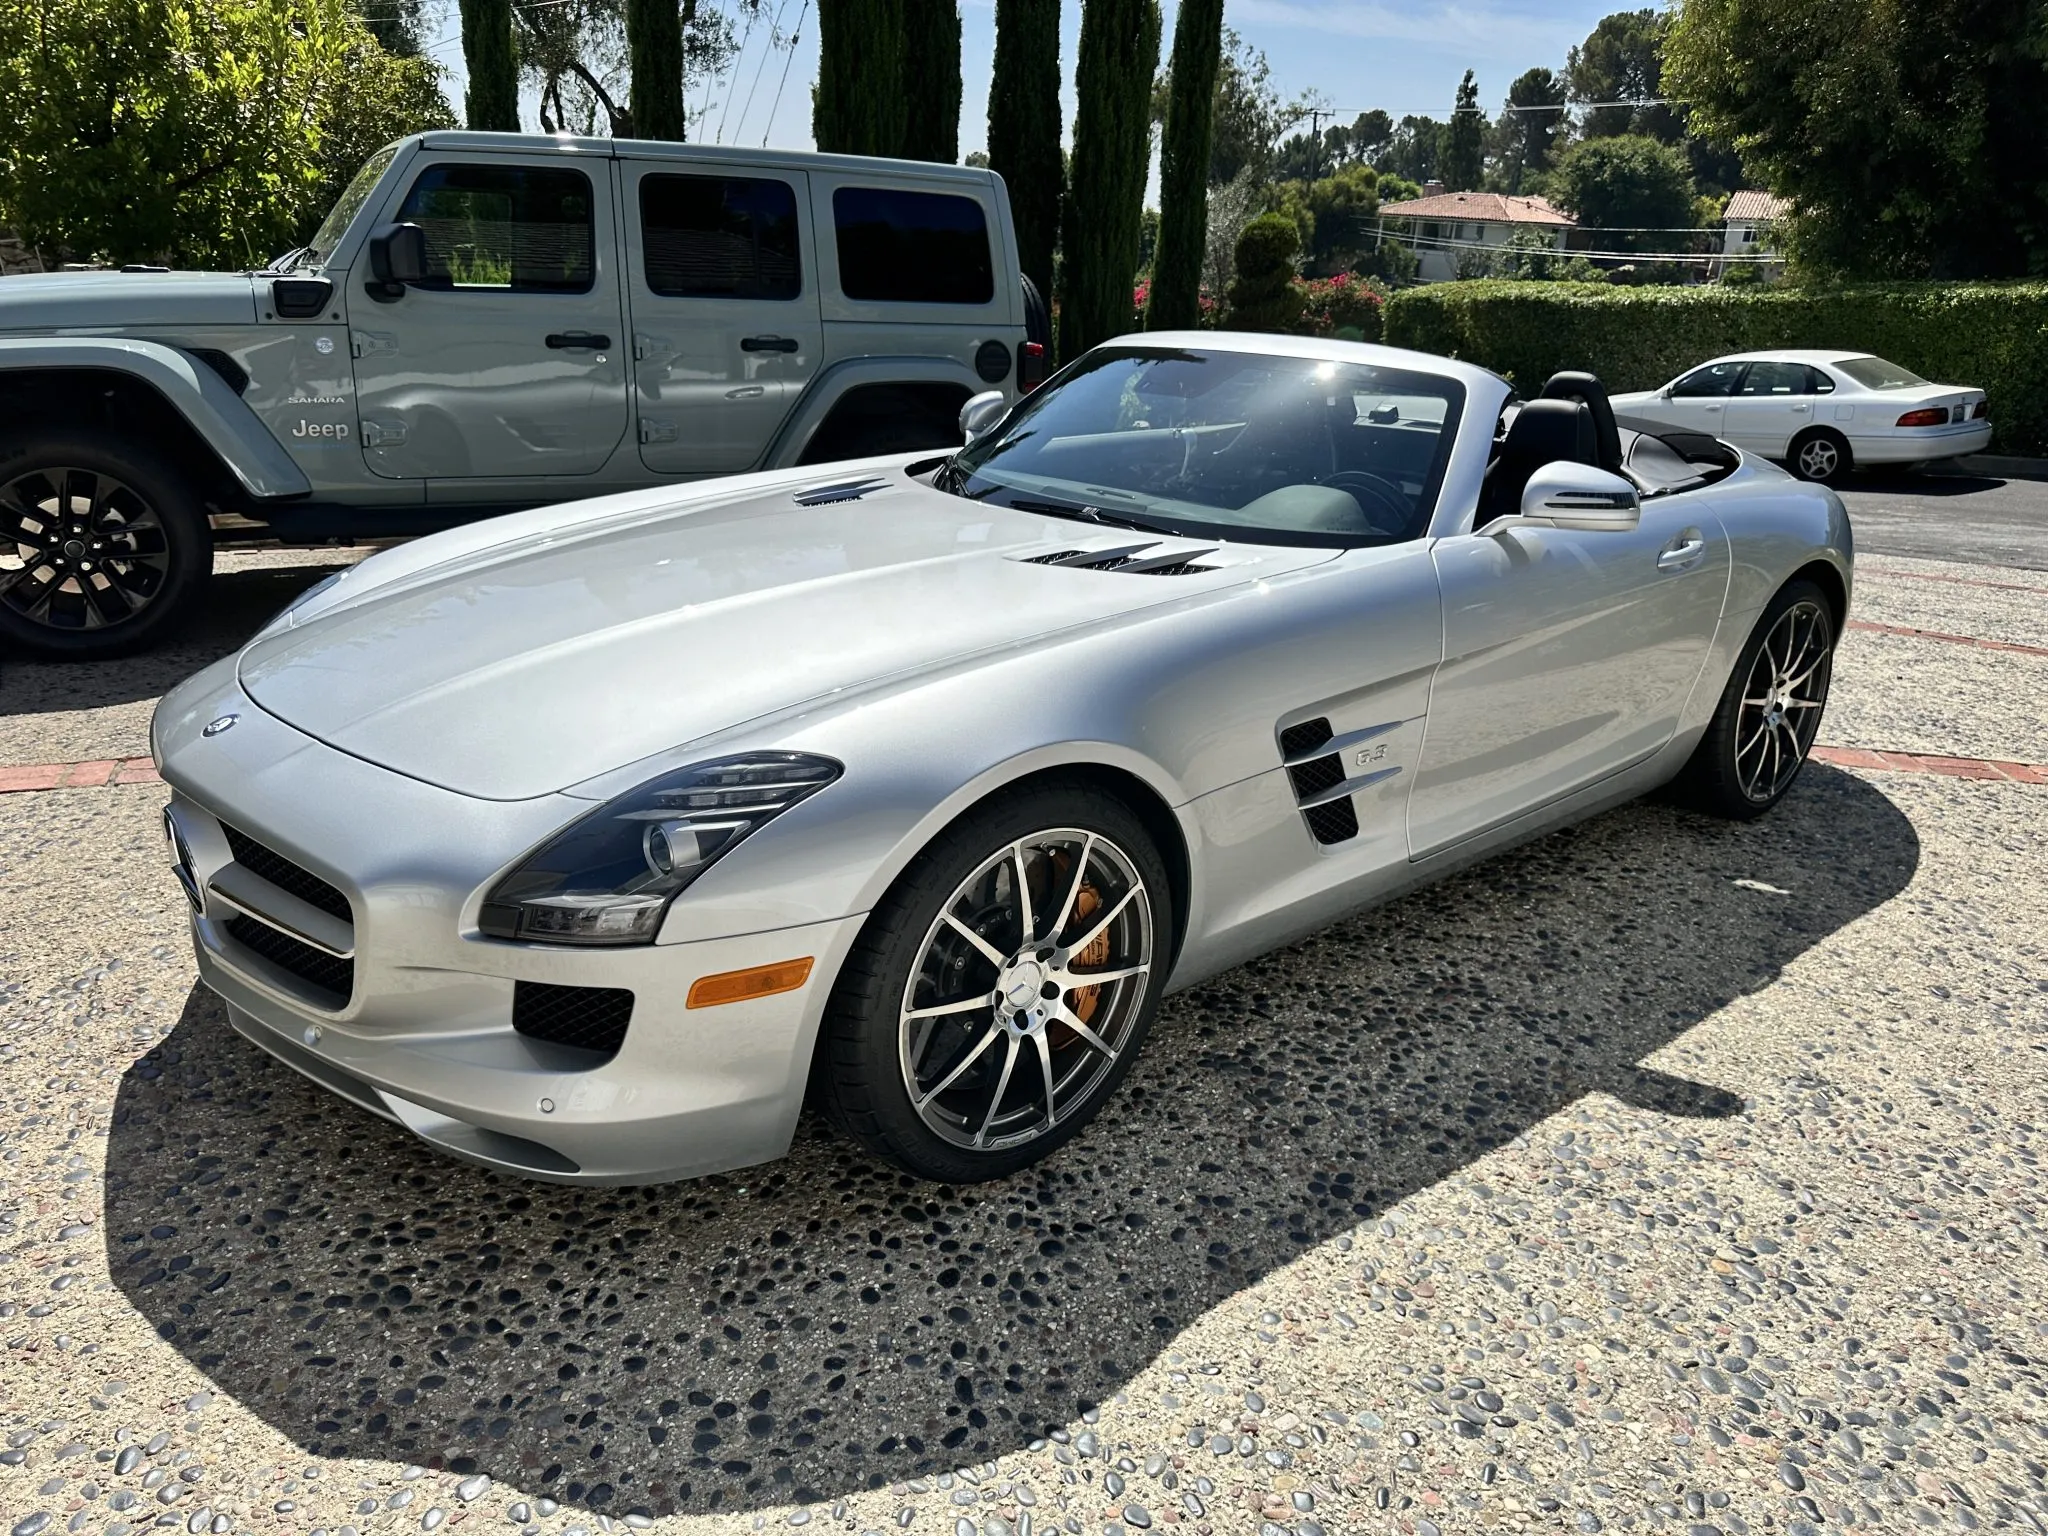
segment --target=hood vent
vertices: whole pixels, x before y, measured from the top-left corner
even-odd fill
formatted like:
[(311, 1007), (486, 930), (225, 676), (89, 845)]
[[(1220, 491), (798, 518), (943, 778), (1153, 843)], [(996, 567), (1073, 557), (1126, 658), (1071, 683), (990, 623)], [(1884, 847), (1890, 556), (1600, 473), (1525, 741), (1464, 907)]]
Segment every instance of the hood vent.
[(1062, 550), (1028, 558), (1024, 563), (1138, 575), (1177, 576), (1205, 573), (1220, 567), (1198, 563), (1201, 557), (1215, 553), (1214, 546), (1172, 550), (1148, 554), (1163, 549), (1156, 541), (1125, 546), (1084, 551)]
[(805, 488), (794, 493), (793, 499), (798, 505), (813, 506), (855, 501), (887, 487), (890, 482), (884, 478), (870, 476), (858, 479), (828, 483)]

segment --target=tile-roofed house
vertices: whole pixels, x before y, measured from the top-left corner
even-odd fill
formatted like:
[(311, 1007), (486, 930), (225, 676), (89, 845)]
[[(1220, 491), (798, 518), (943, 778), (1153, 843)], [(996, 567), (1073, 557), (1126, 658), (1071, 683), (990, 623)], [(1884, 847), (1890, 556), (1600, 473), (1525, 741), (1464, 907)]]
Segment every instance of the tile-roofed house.
[(1405, 220), (1405, 241), (1416, 251), (1419, 277), (1424, 281), (1450, 280), (1459, 277), (1461, 260), (1468, 265), (1484, 247), (1503, 245), (1516, 230), (1550, 231), (1554, 246), (1562, 251), (1567, 232), (1576, 226), (1576, 219), (1541, 197), (1472, 191), (1442, 193), (1380, 206), (1380, 218)]
[[(1723, 211), (1723, 257), (1756, 254), (1761, 240), (1771, 225), (1792, 212), (1789, 201), (1766, 192), (1754, 190), (1739, 190), (1730, 195)], [(1775, 262), (1763, 262), (1766, 273), (1774, 273), (1779, 264)], [(1736, 265), (1723, 260), (1722, 266)]]

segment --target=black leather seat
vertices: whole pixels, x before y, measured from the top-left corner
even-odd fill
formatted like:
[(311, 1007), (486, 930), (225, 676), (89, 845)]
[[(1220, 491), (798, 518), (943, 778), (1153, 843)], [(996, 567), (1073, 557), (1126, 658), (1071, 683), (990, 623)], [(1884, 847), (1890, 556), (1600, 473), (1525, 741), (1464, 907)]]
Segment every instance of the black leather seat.
[(1475, 527), (1482, 526), (1497, 517), (1518, 514), (1526, 484), (1537, 469), (1557, 461), (1599, 465), (1599, 449), (1592, 412), (1584, 403), (1574, 400), (1544, 398), (1526, 403), (1518, 412), (1492, 465), (1487, 470)]
[(1596, 376), (1584, 371), (1560, 371), (1548, 380), (1541, 393), (1541, 398), (1574, 400), (1586, 405), (1592, 415), (1598, 454), (1596, 464), (1612, 473), (1623, 474), (1623, 460), (1617, 423), (1606, 389)]

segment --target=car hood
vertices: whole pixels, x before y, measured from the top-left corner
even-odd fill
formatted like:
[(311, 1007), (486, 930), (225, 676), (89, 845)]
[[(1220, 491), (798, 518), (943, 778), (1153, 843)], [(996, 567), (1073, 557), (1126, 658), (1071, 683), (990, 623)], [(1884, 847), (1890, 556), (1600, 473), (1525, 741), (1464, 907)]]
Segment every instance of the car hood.
[[(623, 765), (808, 701), (919, 674), (1330, 558), (1335, 550), (1245, 545), (1212, 546), (969, 503), (888, 468), (859, 499), (805, 504), (822, 475), (758, 477), (746, 491), (627, 497), (504, 520), (516, 527), (494, 538), (486, 524), (377, 556), (246, 648), (238, 662), (241, 684), (254, 703), (312, 737), (408, 775), (483, 799), (522, 799), (564, 789)], [(1206, 570), (1163, 575), (1030, 562), (1063, 551), (1114, 551), (1150, 544), (1137, 560), (1186, 551)]]
[(0, 332), (78, 328), (100, 333), (128, 331), (140, 327), (252, 324), (257, 317), (253, 280), (248, 274), (71, 272), (17, 275), (0, 284)]

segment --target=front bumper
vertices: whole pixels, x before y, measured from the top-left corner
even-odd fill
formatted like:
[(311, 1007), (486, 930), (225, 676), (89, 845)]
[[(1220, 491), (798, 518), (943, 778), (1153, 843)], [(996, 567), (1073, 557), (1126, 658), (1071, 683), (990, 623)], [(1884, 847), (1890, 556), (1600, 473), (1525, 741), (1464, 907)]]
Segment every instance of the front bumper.
[(1993, 428), (1988, 420), (1975, 420), (1945, 427), (1918, 429), (1899, 429), (1892, 433), (1850, 437), (1851, 451), (1857, 464), (1908, 463), (1944, 459), (1983, 452), (1990, 445)]
[[(475, 892), (502, 864), (567, 817), (558, 804), (481, 802), (369, 765), (291, 730), (209, 672), (210, 694), (179, 711), (185, 722), (239, 714), (236, 726), (212, 740), (168, 717), (158, 721), (175, 860), (185, 861), (200, 979), (224, 999), (236, 1030), (308, 1078), (455, 1156), (526, 1177), (582, 1184), (653, 1183), (773, 1160), (787, 1150), (802, 1103), (814, 1041), (834, 977), (859, 931), (861, 915), (716, 939), (605, 950), (497, 942), (474, 931)], [(630, 990), (632, 1012), (614, 1054), (577, 1048), (513, 1028), (516, 983)], [(815, 962), (803, 988), (771, 997), (690, 1010), (684, 1000), (697, 977), (808, 956)], [(347, 919), (319, 911), (322, 883), (346, 899)]]

